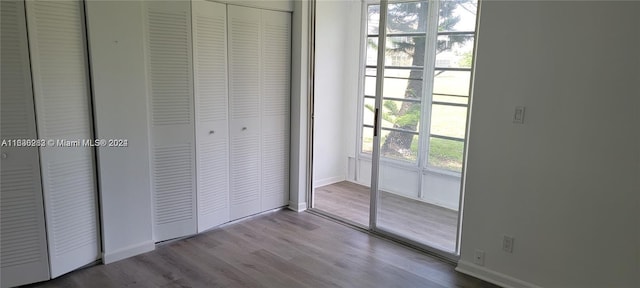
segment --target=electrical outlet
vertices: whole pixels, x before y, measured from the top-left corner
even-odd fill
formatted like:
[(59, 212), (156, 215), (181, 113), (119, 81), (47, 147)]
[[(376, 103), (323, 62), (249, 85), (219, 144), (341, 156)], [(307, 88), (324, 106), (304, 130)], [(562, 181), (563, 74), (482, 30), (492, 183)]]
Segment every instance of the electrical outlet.
[(484, 262), (485, 252), (482, 250), (477, 249), (475, 250), (474, 259), (474, 263), (481, 266), (484, 266)]
[(523, 106), (516, 106), (515, 109), (513, 117), (513, 123), (522, 124), (524, 123), (525, 109), (525, 107)]
[(513, 253), (514, 243), (514, 237), (512, 236), (504, 235), (503, 240), (502, 247), (503, 251), (504, 251), (508, 253)]

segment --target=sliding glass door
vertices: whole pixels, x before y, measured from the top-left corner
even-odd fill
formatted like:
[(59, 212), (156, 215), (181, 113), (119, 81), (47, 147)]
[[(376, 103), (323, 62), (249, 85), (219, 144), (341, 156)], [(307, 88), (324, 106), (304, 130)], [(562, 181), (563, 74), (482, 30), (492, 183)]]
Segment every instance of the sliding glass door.
[(313, 209), (357, 226), (452, 257), (457, 254), (463, 163), (469, 105), (477, 6), (477, 0), (431, 1), (409, 0), (385, 1), (316, 1), (315, 24), (313, 122), (313, 189), (311, 203)]
[(456, 1), (385, 1), (367, 4), (366, 62), (364, 68), (362, 152), (366, 153), (368, 129), (371, 141), (371, 216), (370, 229), (415, 244), (433, 249), (447, 255), (456, 255), (458, 239), (463, 155), (467, 124), (477, 2), (461, 0)]

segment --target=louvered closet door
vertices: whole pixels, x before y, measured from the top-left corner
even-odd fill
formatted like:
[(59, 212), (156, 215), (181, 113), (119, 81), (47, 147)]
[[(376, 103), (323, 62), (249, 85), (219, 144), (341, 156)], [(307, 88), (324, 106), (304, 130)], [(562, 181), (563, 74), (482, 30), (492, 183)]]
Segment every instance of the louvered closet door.
[(261, 10), (257, 9), (228, 5), (229, 61), (230, 141), (230, 218), (233, 220), (257, 213), (261, 211), (261, 124), (260, 119), (261, 69)]
[(151, 135), (151, 152), (152, 186), (154, 202), (154, 237), (157, 242), (196, 233), (196, 185), (193, 86), (192, 78), (191, 11), (189, 1), (145, 1), (145, 25), (148, 85), (150, 93)]
[(229, 156), (228, 117), (227, 58), (226, 5), (202, 0), (193, 0), (192, 5), (192, 22), (193, 36), (194, 90), (196, 105), (195, 115), (196, 123), (196, 143), (198, 222), (198, 233), (229, 221), (229, 179), (228, 174)]
[[(70, 0), (58, 1), (27, 1), (27, 14), (37, 120), (39, 138), (67, 140), (92, 139), (92, 117), (90, 111), (90, 97), (83, 9), (83, 2)], [(93, 148), (85, 147), (42, 147), (40, 151), (42, 178), (45, 204), (51, 276), (55, 277), (100, 259), (99, 235)]]
[[(0, 263), (1, 287), (9, 287), (47, 280), (49, 279), (49, 271), (43, 203), (40, 176), (39, 154), (37, 147), (5, 147), (1, 148), (2, 157), (0, 161), (0, 204)], [(0, 92), (1, 126), (0, 134), (3, 141), (21, 139), (37, 139), (30, 73), (24, 1), (0, 1), (0, 43), (1, 81)]]
[(263, 10), (262, 15), (261, 35), (262, 41), (261, 69), (262, 73), (261, 101), (262, 133), (261, 137), (262, 149), (262, 211), (284, 206), (287, 204), (289, 196), (289, 110), (290, 94), (290, 50), (291, 44), (290, 40), (291, 22), (290, 13)]

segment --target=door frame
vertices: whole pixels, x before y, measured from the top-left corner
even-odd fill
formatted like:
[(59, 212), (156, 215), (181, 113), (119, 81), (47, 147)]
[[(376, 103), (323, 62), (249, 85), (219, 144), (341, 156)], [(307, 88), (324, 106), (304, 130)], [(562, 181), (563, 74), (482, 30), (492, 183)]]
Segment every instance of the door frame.
[[(376, 119), (373, 144), (371, 185), (369, 215), (370, 219), (368, 227), (347, 219), (313, 208), (313, 164), (314, 100), (315, 55), (316, 27), (316, 0), (309, 0), (309, 26), (308, 33), (309, 37), (307, 83), (308, 102), (307, 153), (306, 193), (308, 210), (312, 213), (338, 221), (351, 227), (422, 251), (452, 263), (456, 263), (460, 257), (464, 194), (466, 179), (466, 161), (468, 146), (468, 137), (465, 137), (463, 153), (463, 166), (460, 178), (460, 193), (456, 235), (455, 252), (448, 252), (407, 238), (377, 226), (377, 213), (379, 204), (378, 181), (379, 177), (380, 149), (380, 126), (381, 116), (376, 114)], [(377, 111), (381, 111), (381, 97), (382, 85), (377, 77), (376, 82), (376, 105)], [(380, 0), (381, 9), (380, 22), (380, 27), (385, 27), (381, 24), (386, 22), (386, 13), (382, 12), (384, 6), (384, 12), (392, 0)], [(475, 55), (476, 51), (475, 47), (478, 42), (476, 33), (474, 40), (473, 58), (470, 89), (472, 89), (474, 74)], [(471, 103), (466, 118), (466, 132), (468, 136), (471, 107)], [(384, 53), (384, 49), (378, 49), (378, 64), (385, 59), (379, 55)], [(476, 30), (479, 22), (481, 5), (478, 5), (476, 21)], [(377, 65), (377, 75), (383, 75), (380, 70), (385, 70), (381, 65)], [(380, 38), (385, 38), (386, 30), (379, 31)], [(367, 5), (372, 1), (362, 1), (362, 5)], [(367, 29), (363, 24), (360, 29)], [(472, 92), (470, 95), (470, 103), (472, 99)], [(385, 41), (378, 41), (384, 45)], [(365, 16), (362, 21), (367, 21)], [(360, 55), (362, 62), (364, 57)]]

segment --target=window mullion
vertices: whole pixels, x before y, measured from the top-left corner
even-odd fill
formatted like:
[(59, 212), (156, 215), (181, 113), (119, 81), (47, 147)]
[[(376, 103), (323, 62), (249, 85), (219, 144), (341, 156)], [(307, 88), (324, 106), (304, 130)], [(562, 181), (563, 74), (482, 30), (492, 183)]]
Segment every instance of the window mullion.
[[(439, 1), (433, 0), (429, 2), (428, 10), (425, 52), (425, 59), (423, 72), (422, 109), (419, 131), (418, 167), (425, 168), (428, 162), (429, 140), (431, 116), (431, 104), (433, 88), (433, 81), (436, 53), (436, 46), (438, 31)], [(420, 188), (419, 197), (422, 197), (422, 190)]]

